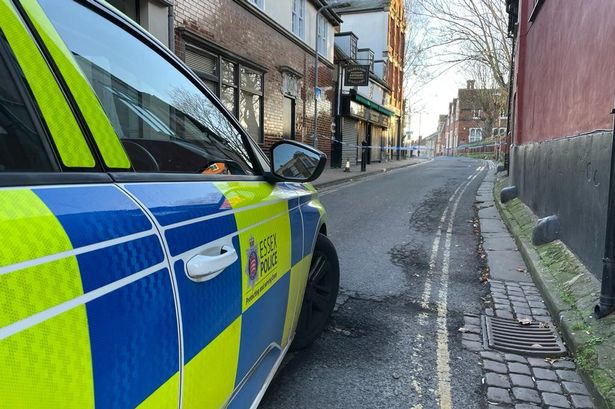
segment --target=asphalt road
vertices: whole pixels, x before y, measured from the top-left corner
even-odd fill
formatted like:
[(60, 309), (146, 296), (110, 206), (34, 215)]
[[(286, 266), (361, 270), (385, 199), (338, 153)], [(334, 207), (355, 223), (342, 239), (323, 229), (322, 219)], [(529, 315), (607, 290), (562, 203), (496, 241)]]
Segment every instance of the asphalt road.
[(449, 408), (470, 409), (485, 407), (478, 356), (463, 349), (459, 329), (463, 324), (463, 313), (481, 313), (481, 298), (487, 291), (479, 281), (481, 261), (477, 253), (478, 237), (474, 233), (471, 221), (475, 215), (473, 204), (476, 191), (486, 172), (486, 162), (459, 158), (443, 158), (416, 166), (401, 169), (323, 191), (320, 196), (329, 214), (329, 235), (338, 250), (341, 268), (341, 289), (337, 308), (327, 329), (316, 343), (307, 349), (289, 354), (259, 407), (267, 409), (282, 408), (402, 408), (409, 409)]

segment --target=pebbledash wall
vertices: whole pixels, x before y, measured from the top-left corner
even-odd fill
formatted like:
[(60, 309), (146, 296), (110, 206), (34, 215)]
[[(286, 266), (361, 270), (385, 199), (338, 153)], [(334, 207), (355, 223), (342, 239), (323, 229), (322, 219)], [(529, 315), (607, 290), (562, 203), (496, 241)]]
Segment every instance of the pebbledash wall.
[[(262, 74), (261, 135), (250, 132), (267, 153), (272, 144), (285, 137), (312, 144), (313, 112), (314, 108), (313, 79), (315, 9), (312, 1), (296, 2), (303, 5), (303, 39), (291, 31), (293, 1), (279, 1), (251, 2), (244, 0), (212, 0), (204, 2), (185, 0), (175, 0), (174, 5), (175, 35), (175, 52), (205, 79), (209, 78), (215, 83), (216, 77), (223, 78), (219, 71), (224, 69), (217, 61), (230, 62)], [(327, 46), (320, 59), (319, 70), (319, 85), (322, 90), (322, 96), (318, 104), (319, 134), (318, 148), (331, 157), (332, 109), (335, 99), (335, 74), (333, 62), (333, 44), (334, 30), (339, 23), (334, 15), (325, 17)], [(210, 67), (206, 61), (200, 61), (199, 56), (215, 60), (216, 67)], [(289, 114), (294, 117), (294, 137), (289, 130)], [(218, 94), (222, 96), (221, 87), (229, 88), (218, 78)], [(287, 18), (281, 21), (277, 15), (283, 12)], [(235, 86), (242, 87), (240, 78)]]
[[(519, 9), (515, 39), (516, 50), (512, 102), (511, 130), (513, 137), (511, 164), (512, 184), (517, 186), (520, 198), (540, 217), (558, 215), (561, 225), (561, 238), (598, 278), (601, 274), (611, 154), (612, 118), (610, 114), (615, 98), (615, 71), (612, 67), (613, 50), (612, 41), (615, 36), (615, 23), (611, 20), (615, 12), (615, 2), (611, 0), (593, 0), (590, 8), (583, 2), (566, 2), (550, 0), (519, 0)], [(510, 4), (518, 1), (508, 0)]]

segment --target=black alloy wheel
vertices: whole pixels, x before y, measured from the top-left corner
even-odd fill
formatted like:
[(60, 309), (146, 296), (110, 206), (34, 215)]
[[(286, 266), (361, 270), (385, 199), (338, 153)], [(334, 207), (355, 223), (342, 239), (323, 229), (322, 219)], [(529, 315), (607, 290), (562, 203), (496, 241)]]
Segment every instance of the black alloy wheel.
[(319, 234), (316, 243), (311, 263), (303, 302), (295, 337), (292, 346), (293, 350), (303, 349), (315, 341), (324, 329), (334, 309), (339, 289), (339, 263), (337, 253), (331, 241), (324, 234)]

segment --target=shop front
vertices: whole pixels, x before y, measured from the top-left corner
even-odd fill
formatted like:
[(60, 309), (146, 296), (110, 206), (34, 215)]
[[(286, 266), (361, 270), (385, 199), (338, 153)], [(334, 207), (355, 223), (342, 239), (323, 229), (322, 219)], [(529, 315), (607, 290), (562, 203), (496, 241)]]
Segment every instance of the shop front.
[(385, 108), (359, 95), (351, 93), (343, 96), (341, 109), (342, 121), (341, 137), (342, 145), (342, 160), (356, 164), (361, 162), (361, 144), (366, 141), (368, 153), (366, 163), (387, 161), (390, 157), (391, 146), (389, 135), (389, 128), (390, 118), (394, 113)]

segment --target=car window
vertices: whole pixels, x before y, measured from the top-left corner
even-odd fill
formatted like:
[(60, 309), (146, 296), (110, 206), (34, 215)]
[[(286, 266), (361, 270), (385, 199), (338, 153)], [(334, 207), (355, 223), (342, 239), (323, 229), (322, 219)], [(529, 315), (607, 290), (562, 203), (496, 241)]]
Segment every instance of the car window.
[(42, 0), (40, 3), (91, 84), (133, 164), (135, 171), (156, 172), (181, 172), (215, 174), (253, 174), (253, 167), (240, 133), (235, 127), (201, 90), (169, 62), (140, 40), (95, 12), (77, 3), (68, 2), (59, 7), (53, 0)]
[(46, 148), (40, 130), (35, 124), (32, 114), (30, 97), (27, 92), (25, 79), (5, 39), (0, 32), (0, 171), (49, 171), (53, 170), (50, 154)]

